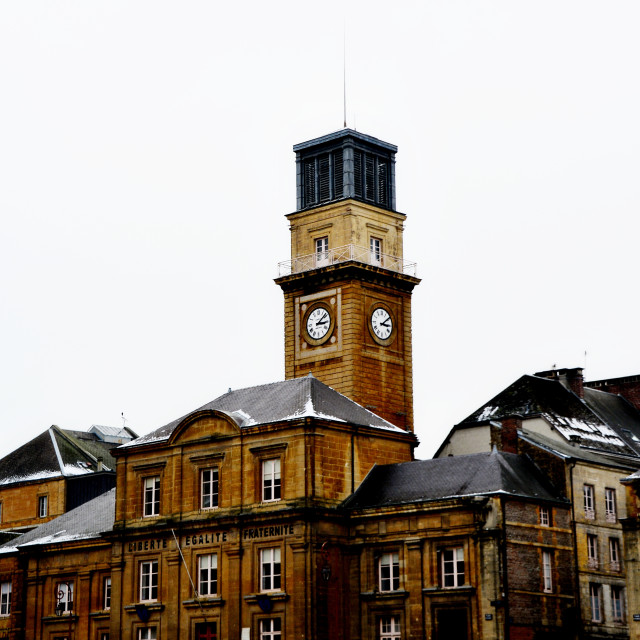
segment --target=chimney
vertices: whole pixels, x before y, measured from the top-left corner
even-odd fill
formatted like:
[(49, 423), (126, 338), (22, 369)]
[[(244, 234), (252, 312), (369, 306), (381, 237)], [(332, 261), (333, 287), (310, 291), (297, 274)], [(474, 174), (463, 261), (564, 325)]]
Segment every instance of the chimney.
[(500, 422), (492, 422), (491, 427), (491, 445), (496, 447), (500, 451), (512, 453), (518, 453), (517, 441), (518, 437), (517, 433), (522, 427), (522, 416), (518, 414), (514, 414), (503, 418)]
[(100, 455), (97, 459), (97, 470), (98, 472), (103, 470), (103, 457), (101, 456)]
[(580, 398), (584, 398), (584, 386), (583, 369), (579, 367), (574, 368), (569, 368), (555, 369), (534, 373), (535, 376), (559, 381), (564, 386)]

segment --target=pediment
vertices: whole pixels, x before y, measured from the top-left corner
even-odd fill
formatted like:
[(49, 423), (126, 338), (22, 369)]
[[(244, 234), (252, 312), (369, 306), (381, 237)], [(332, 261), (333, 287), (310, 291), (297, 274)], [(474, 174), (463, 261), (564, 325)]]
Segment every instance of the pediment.
[(196, 442), (208, 439), (212, 439), (233, 437), (239, 434), (240, 428), (236, 421), (228, 414), (222, 411), (210, 410), (202, 410), (189, 415), (179, 424), (173, 432), (169, 441), (170, 444), (181, 444), (191, 442)]

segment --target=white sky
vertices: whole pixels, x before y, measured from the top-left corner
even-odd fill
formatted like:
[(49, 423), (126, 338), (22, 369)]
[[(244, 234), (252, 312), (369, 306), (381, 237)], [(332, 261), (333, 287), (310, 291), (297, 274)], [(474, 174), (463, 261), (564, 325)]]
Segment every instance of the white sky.
[(289, 232), (284, 215), (295, 208), (294, 144), (342, 128), (343, 22), (347, 24), (348, 125), (397, 145), (398, 209), (406, 213), (405, 258), (417, 261), (422, 284), (414, 290), (414, 380), (418, 457), (429, 457), (450, 428), (521, 375), (556, 366), (584, 366), (588, 380), (640, 373), (640, 345), (635, 337), (639, 311), (637, 238), (640, 197), (640, 84), (638, 80), (640, 2), (480, 0), (307, 2), (186, 2), (6, 0), (0, 4), (0, 361), (2, 456), (51, 425), (87, 430), (93, 424), (121, 425), (121, 411), (141, 435), (233, 389), (283, 379), (282, 291), (273, 283), (279, 261), (289, 258)]

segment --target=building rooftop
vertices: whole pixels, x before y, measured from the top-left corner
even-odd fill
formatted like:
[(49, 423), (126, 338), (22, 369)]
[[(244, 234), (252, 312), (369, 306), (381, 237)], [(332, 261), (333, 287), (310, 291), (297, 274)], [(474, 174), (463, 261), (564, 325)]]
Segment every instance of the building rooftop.
[(24, 547), (98, 538), (104, 533), (112, 530), (115, 518), (115, 498), (116, 490), (114, 488), (106, 492), (74, 509), (63, 514), (35, 528), (13, 540), (0, 545), (0, 554), (15, 552)]
[(0, 460), (0, 485), (40, 480), (48, 478), (75, 476), (102, 470), (115, 470), (115, 462), (110, 452), (116, 445), (112, 442), (106, 442), (96, 433), (62, 429), (54, 425)]
[(226, 414), (241, 428), (287, 421), (294, 421), (309, 417), (392, 431), (400, 433), (407, 433), (402, 429), (395, 426), (334, 390), (311, 375), (305, 377), (237, 390), (232, 390), (195, 410), (149, 433), (121, 446), (121, 448), (144, 445), (168, 440), (177, 427), (188, 417), (201, 411), (217, 411)]
[(565, 502), (537, 467), (526, 457), (495, 450), (490, 452), (378, 466), (374, 467), (353, 495), (345, 500), (344, 506), (351, 509), (363, 509), (458, 498), (502, 494), (521, 498), (559, 502)]
[(470, 427), (482, 422), (492, 420), (498, 421), (509, 416), (519, 415), (523, 418), (542, 417), (567, 441), (578, 438), (582, 446), (595, 449), (606, 453), (635, 456), (640, 452), (640, 413), (622, 397), (601, 391), (585, 388), (583, 399), (559, 381), (532, 375), (524, 375), (460, 423), (456, 428)]

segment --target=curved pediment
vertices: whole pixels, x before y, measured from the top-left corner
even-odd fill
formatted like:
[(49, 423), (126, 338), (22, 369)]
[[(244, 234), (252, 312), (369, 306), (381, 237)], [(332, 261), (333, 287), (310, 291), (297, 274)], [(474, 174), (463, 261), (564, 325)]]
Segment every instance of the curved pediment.
[(193, 413), (187, 416), (180, 422), (171, 435), (169, 442), (171, 444), (200, 441), (204, 439), (232, 437), (238, 435), (240, 431), (240, 426), (233, 416), (223, 411), (215, 410), (201, 410)]

